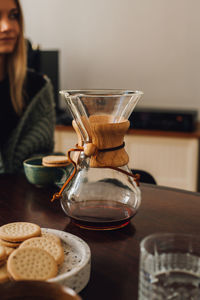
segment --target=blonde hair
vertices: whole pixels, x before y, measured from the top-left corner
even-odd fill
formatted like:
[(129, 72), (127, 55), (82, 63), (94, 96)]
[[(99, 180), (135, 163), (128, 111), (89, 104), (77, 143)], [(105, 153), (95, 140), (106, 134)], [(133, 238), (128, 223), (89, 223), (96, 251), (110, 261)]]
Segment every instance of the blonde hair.
[(21, 115), (23, 110), (24, 105), (23, 88), (26, 74), (27, 66), (27, 54), (26, 43), (24, 37), (24, 22), (22, 10), (19, 0), (15, 0), (16, 5), (19, 11), (19, 16), (18, 20), (20, 28), (20, 32), (18, 38), (14, 51), (10, 54), (8, 55), (7, 60), (7, 68), (9, 79), (10, 88), (10, 92), (12, 103), (14, 109), (18, 115)]

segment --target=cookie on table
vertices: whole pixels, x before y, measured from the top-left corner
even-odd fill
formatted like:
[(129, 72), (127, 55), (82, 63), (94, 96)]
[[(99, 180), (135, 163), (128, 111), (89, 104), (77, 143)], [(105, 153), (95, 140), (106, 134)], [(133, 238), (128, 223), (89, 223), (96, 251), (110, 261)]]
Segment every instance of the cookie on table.
[(50, 156), (46, 156), (42, 158), (42, 164), (43, 166), (52, 167), (63, 167), (68, 165), (69, 163), (67, 156), (63, 155), (48, 155)]
[(26, 222), (12, 222), (14, 223), (9, 223), (4, 225), (0, 227), (0, 244), (9, 247), (13, 248), (17, 248), (21, 243), (27, 239), (34, 237), (41, 236), (41, 228), (37, 224)]
[(7, 263), (7, 270), (10, 277), (15, 280), (46, 280), (53, 277), (57, 276), (58, 269), (57, 264), (54, 258), (46, 251), (44, 249), (27, 247), (23, 247), (15, 250), (12, 253), (9, 257)]
[(64, 251), (63, 247), (56, 242), (52, 240), (48, 239), (44, 237), (35, 237), (37, 238), (32, 238), (25, 241), (19, 246), (19, 250), (21, 248), (31, 247), (32, 248), (38, 248), (46, 250), (55, 260), (58, 265), (62, 264), (64, 260)]

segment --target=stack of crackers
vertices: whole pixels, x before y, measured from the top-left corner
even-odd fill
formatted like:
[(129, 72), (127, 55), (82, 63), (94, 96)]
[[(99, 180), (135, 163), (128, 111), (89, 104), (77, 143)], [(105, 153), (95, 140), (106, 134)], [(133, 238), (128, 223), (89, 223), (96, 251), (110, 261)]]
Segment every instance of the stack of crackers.
[(46, 280), (56, 276), (59, 268), (62, 264), (64, 260), (64, 250), (60, 238), (51, 233), (42, 233), (41, 228), (37, 224), (25, 222), (15, 222), (6, 224), (0, 227), (0, 283), (10, 279), (19, 280)]
[(67, 156), (63, 155), (48, 155), (50, 156), (46, 156), (42, 158), (42, 165), (48, 167), (64, 167), (70, 164), (69, 163)]

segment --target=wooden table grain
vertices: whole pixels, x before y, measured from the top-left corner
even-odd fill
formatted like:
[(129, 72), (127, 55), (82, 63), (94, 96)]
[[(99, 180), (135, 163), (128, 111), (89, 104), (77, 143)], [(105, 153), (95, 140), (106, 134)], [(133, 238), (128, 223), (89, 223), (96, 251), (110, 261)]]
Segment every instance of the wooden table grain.
[(85, 300), (113, 300), (120, 300), (137, 299), (138, 289), (139, 253), (139, 246), (141, 239), (150, 234), (157, 232), (174, 232), (191, 233), (200, 235), (200, 194), (179, 190), (161, 187), (153, 185), (141, 184), (142, 198), (141, 206), (137, 215), (131, 220), (130, 224), (122, 229), (111, 231), (90, 231), (76, 227), (65, 214), (62, 210), (59, 201), (51, 203), (50, 200), (57, 187), (52, 187), (38, 188), (28, 183), (24, 175), (18, 175), (0, 174), (0, 225), (10, 222), (21, 221), (35, 222), (42, 227), (46, 227), (66, 231), (78, 236), (88, 243), (91, 250), (91, 257), (92, 263), (90, 280), (87, 286), (80, 292), (80, 296)]

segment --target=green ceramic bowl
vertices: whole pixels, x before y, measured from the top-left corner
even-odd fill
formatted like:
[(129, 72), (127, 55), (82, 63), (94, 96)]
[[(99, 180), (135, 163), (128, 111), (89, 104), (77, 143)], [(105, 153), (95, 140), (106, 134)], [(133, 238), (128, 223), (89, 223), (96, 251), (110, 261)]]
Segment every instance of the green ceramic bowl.
[(65, 167), (46, 167), (42, 165), (42, 157), (33, 157), (28, 159), (27, 159), (23, 162), (24, 170), (27, 179), (30, 183), (35, 185), (38, 186), (46, 186), (55, 184), (59, 186), (61, 186), (66, 180), (70, 173), (72, 165), (69, 165)]

